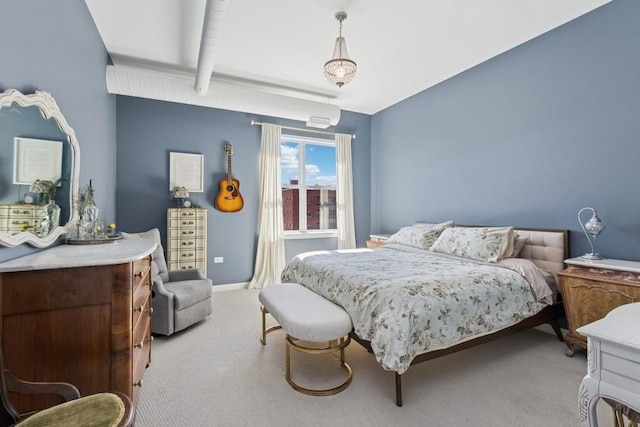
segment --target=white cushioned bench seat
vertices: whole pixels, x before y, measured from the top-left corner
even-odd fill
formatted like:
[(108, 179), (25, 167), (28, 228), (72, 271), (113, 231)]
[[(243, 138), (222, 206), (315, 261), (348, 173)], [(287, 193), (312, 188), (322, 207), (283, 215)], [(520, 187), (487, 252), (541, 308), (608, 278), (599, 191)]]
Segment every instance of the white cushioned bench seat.
[(348, 314), (339, 306), (301, 285), (293, 283), (284, 283), (270, 286), (262, 290), (259, 295), (259, 300), (272, 316), (290, 336), (303, 340), (318, 342), (335, 340), (347, 336), (352, 329), (352, 323)]
[[(325, 396), (335, 394), (343, 390), (350, 384), (352, 377), (352, 370), (345, 361), (344, 350), (350, 341), (349, 333), (352, 329), (352, 323), (348, 314), (339, 306), (301, 285), (296, 283), (283, 283), (269, 286), (261, 290), (258, 297), (261, 303), (262, 323), (261, 340), (262, 344), (266, 345), (266, 334), (273, 330), (281, 328), (286, 332), (286, 379), (294, 389), (305, 394), (317, 396)], [(341, 364), (347, 371), (348, 375), (346, 380), (336, 387), (328, 389), (311, 389), (303, 387), (294, 382), (291, 377), (290, 360), (290, 348), (301, 352), (311, 354), (322, 354), (340, 351), (340, 358)], [(319, 342), (328, 342), (327, 346), (322, 348), (306, 346), (296, 341)], [(266, 329), (265, 317), (268, 312), (279, 324)]]

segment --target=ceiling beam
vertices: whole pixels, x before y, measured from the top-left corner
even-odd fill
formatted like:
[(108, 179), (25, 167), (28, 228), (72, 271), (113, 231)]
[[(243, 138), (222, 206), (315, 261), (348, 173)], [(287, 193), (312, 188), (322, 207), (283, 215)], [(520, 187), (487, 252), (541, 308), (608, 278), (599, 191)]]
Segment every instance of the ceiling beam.
[(205, 12), (196, 73), (194, 89), (198, 95), (206, 95), (209, 88), (215, 60), (215, 54), (226, 12), (232, 0), (207, 0)]

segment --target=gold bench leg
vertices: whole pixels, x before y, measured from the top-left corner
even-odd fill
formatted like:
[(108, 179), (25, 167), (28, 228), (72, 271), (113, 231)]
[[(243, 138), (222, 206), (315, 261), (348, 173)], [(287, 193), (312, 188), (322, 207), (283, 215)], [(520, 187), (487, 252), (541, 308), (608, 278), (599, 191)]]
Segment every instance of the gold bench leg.
[(269, 311), (263, 306), (265, 305), (261, 305), (261, 312), (262, 328), (260, 338), (260, 342), (264, 345), (266, 345), (266, 334), (274, 330), (281, 329), (281, 325), (274, 325), (268, 328), (266, 328), (266, 315)]
[[(303, 346), (295, 342), (296, 339), (287, 334), (286, 341), (285, 357), (286, 379), (289, 384), (297, 391), (304, 394), (314, 396), (328, 396), (336, 394), (342, 391), (348, 387), (352, 380), (352, 370), (345, 360), (345, 348), (349, 345), (351, 338), (347, 336), (345, 341), (344, 337), (338, 340), (330, 341), (327, 347), (321, 348), (311, 348)], [(292, 348), (297, 351), (308, 354), (326, 354), (340, 351), (341, 366), (345, 368), (347, 372), (347, 377), (342, 383), (335, 387), (328, 389), (313, 389), (302, 387), (293, 380), (291, 374), (291, 370), (290, 349)]]

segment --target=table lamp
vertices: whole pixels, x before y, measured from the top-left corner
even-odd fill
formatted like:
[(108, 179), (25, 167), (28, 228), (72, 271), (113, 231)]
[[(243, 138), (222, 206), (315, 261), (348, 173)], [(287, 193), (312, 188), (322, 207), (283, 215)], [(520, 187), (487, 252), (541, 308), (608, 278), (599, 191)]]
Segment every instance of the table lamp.
[[(592, 240), (595, 240), (605, 228), (605, 224), (599, 218), (594, 208), (590, 207), (583, 207), (578, 213), (578, 219), (590, 245), (591, 253), (587, 253), (582, 256), (582, 258), (590, 260), (598, 260), (602, 259), (602, 256), (595, 252)], [(592, 216), (585, 224), (581, 218), (581, 214), (586, 210), (592, 212)]]

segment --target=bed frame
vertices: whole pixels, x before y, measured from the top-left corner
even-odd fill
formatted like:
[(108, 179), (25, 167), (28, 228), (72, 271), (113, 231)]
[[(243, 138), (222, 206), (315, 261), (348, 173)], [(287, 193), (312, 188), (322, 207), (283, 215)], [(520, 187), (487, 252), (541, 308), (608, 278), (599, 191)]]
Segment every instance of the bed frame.
[[(569, 230), (526, 228), (517, 228), (515, 229), (523, 238), (528, 236), (529, 240), (521, 252), (520, 257), (532, 260), (538, 266), (555, 274), (564, 268), (564, 260), (569, 257)], [(559, 325), (558, 320), (564, 318), (565, 314), (560, 292), (555, 303), (546, 307), (538, 313), (516, 324), (493, 333), (463, 342), (448, 348), (422, 353), (415, 357), (411, 365), (427, 361), (510, 335), (514, 333), (545, 324), (550, 324), (559, 340), (565, 342)], [(402, 398), (402, 376), (396, 372), (395, 377), (396, 405), (400, 407), (403, 405)], [(349, 336), (373, 354), (370, 341), (361, 339), (352, 331)]]

